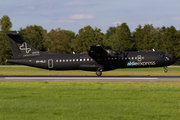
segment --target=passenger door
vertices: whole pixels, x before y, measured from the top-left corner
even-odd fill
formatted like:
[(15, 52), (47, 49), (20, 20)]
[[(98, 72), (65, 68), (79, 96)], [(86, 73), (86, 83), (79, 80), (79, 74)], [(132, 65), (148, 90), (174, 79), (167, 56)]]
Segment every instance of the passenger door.
[(49, 59), (48, 62), (48, 68), (53, 68), (53, 59)]

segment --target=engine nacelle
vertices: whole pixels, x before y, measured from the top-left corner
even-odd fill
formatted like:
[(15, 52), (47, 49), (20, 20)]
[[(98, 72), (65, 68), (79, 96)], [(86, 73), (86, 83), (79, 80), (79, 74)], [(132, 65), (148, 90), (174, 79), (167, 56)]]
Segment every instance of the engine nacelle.
[(116, 56), (122, 53), (121, 51), (114, 50), (110, 49), (106, 49), (107, 53), (111, 56)]

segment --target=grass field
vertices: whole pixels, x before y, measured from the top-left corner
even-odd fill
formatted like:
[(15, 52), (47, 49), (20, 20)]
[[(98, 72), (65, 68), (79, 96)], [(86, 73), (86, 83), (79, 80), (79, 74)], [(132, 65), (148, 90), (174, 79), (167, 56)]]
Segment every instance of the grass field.
[[(180, 82), (79, 82), (81, 81), (73, 82), (47, 82), (0, 82), (0, 120), (179, 120), (180, 116)], [(71, 71), (50, 71), (31, 67), (17, 66), (0, 66), (0, 75), (61, 75), (95, 76), (95, 72), (79, 71), (81, 70)], [(146, 76), (180, 76), (180, 67), (168, 67), (169, 73), (164, 73), (162, 68), (152, 68), (130, 69), (119, 69), (107, 72), (103, 72), (103, 76)]]
[(0, 120), (179, 120), (180, 116), (180, 83), (176, 82), (0, 82)]
[[(37, 68), (21, 66), (0, 66), (0, 75), (23, 75), (21, 76), (28, 75), (58, 75), (81, 76), (96, 76), (96, 73), (94, 72), (85, 71), (77, 70), (58, 71), (51, 71)], [(161, 67), (159, 68), (143, 68), (125, 69), (119, 69), (111, 71), (107, 71), (103, 72), (102, 76), (179, 76), (180, 74), (180, 67), (169, 67), (167, 73), (164, 73), (164, 69)]]

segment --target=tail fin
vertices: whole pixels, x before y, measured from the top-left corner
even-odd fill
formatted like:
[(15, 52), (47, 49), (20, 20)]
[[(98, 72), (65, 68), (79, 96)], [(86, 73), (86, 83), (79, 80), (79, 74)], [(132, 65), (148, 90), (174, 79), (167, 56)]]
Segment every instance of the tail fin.
[(20, 58), (32, 56), (37, 56), (45, 52), (38, 51), (38, 50), (34, 48), (23, 40), (23, 39), (19, 33), (15, 31), (7, 31), (6, 33), (9, 43), (11, 47), (11, 49), (13, 53), (14, 58)]

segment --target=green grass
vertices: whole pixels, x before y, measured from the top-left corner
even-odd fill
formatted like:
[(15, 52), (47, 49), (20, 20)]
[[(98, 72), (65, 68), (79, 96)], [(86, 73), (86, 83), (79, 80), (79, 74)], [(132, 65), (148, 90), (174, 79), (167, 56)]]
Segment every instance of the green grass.
[[(79, 70), (75, 70), (57, 71), (52, 71), (36, 68), (31, 67), (17, 66), (0, 66), (0, 75), (35, 75), (61, 75), (83, 76), (96, 76), (96, 74), (95, 72), (83, 71)], [(180, 74), (180, 67), (169, 67), (167, 73), (164, 73), (164, 69), (161, 67), (159, 68), (144, 68), (124, 69), (120, 69), (109, 71), (107, 71), (103, 72), (102, 76), (179, 76)]]
[(0, 120), (179, 120), (180, 116), (180, 82), (0, 82)]

